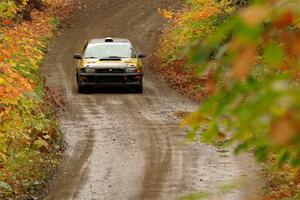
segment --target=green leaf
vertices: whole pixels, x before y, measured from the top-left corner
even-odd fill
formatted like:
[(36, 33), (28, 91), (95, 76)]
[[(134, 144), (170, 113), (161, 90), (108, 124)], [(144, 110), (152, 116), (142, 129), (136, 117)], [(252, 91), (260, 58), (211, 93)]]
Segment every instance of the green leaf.
[(237, 154), (238, 154), (243, 151), (247, 151), (248, 150), (250, 146), (249, 142), (245, 142), (241, 144), (240, 144), (235, 148), (234, 153)]
[(49, 145), (46, 141), (42, 139), (39, 139), (35, 141), (34, 144), (38, 149), (42, 147), (44, 147), (48, 148), (49, 146)]
[(187, 140), (188, 139), (191, 141), (195, 141), (196, 137), (196, 133), (194, 132), (189, 132), (187, 136)]
[(12, 192), (13, 191), (10, 185), (7, 183), (3, 181), (0, 181), (0, 189), (3, 189), (7, 191)]
[(209, 123), (209, 125), (208, 129), (201, 134), (201, 137), (202, 141), (210, 144), (213, 143), (214, 140), (217, 136), (219, 132), (219, 130), (217, 126), (217, 123), (215, 121), (211, 120)]
[(240, 19), (239, 23), (237, 23), (237, 25), (235, 28), (235, 33), (234, 33), (236, 36), (237, 37), (247, 41), (248, 42), (256, 43), (261, 36), (263, 29), (261, 25), (253, 26), (246, 25), (243, 21), (243, 20)]
[(278, 66), (282, 64), (284, 60), (284, 52), (282, 48), (279, 44), (272, 42), (273, 43), (269, 43), (269, 44), (266, 48), (264, 54), (264, 58), (266, 63), (270, 66)]
[(278, 154), (276, 162), (279, 167), (283, 166), (284, 162), (285, 164), (288, 159), (288, 154), (287, 149), (283, 148), (283, 150), (282, 148)]
[(268, 154), (268, 150), (267, 146), (263, 145), (258, 147), (257, 148), (255, 154), (256, 159), (260, 162), (265, 160), (266, 159)]

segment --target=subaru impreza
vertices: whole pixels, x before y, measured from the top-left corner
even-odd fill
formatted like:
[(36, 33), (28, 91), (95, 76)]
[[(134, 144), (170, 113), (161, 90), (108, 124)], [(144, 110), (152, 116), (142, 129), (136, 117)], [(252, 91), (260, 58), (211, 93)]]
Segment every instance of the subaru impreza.
[(92, 39), (85, 45), (81, 54), (75, 54), (74, 58), (79, 60), (76, 67), (76, 77), (79, 94), (85, 92), (87, 88), (100, 87), (129, 87), (134, 89), (138, 93), (143, 93), (143, 70), (141, 58), (147, 57), (145, 53), (137, 53), (131, 42), (127, 39), (113, 38), (102, 38), (100, 39)]

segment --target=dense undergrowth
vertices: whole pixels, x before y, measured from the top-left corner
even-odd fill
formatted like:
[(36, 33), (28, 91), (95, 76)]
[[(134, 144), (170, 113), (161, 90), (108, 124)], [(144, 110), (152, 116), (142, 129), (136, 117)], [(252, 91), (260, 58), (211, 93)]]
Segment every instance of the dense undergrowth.
[(179, 12), (175, 13), (168, 11), (160, 11), (161, 15), (166, 18), (171, 18), (170, 25), (164, 32), (160, 40), (159, 49), (156, 53), (156, 62), (158, 62), (155, 66), (158, 71), (162, 72), (172, 85), (178, 88), (185, 93), (199, 101), (203, 100), (207, 95), (207, 91), (203, 89), (203, 87), (207, 80), (207, 76), (198, 76), (196, 65), (188, 64), (188, 59), (191, 44), (197, 42), (199, 38), (203, 38), (213, 32), (217, 26), (227, 19), (235, 10), (235, 7), (231, 7), (224, 3), (220, 3), (210, 0), (187, 0), (185, 6), (185, 8)]
[[(69, 7), (65, 0), (45, 0), (43, 6), (43, 11), (39, 11), (35, 9), (30, 10), (30, 20), (26, 21), (18, 17), (20, 9), (24, 7), (17, 7), (14, 1), (6, 0), (0, 2), (0, 110), (0, 199), (28, 199), (38, 190), (44, 186), (45, 182), (55, 167), (59, 164), (59, 160), (61, 153), (61, 137), (56, 120), (55, 111), (62, 102), (57, 101), (58, 95), (44, 86), (44, 82), (40, 76), (40, 65), (43, 60), (48, 42), (54, 35), (58, 25), (59, 19), (63, 18), (68, 14)], [(25, 0), (21, 2), (24, 5), (29, 2)]]
[(299, 92), (300, 18), (299, 14), (300, 4), (297, 0), (254, 1), (248, 5), (237, 6), (233, 3), (240, 1), (188, 0), (184, 9), (176, 14), (168, 11), (160, 12), (163, 16), (170, 19), (170, 25), (161, 36), (160, 47), (156, 53), (157, 61), (156, 70), (160, 71), (169, 79), (170, 83), (196, 99), (203, 102), (198, 111), (185, 119), (183, 124), (188, 124), (192, 130), (187, 137), (193, 141), (200, 137), (203, 142), (221, 144), (225, 146), (234, 145), (236, 153), (251, 150), (259, 162), (263, 161), (266, 169), (266, 183), (264, 199), (300, 198), (296, 195), (300, 190), (300, 173), (299, 168), (300, 158), (299, 139), (300, 97)]

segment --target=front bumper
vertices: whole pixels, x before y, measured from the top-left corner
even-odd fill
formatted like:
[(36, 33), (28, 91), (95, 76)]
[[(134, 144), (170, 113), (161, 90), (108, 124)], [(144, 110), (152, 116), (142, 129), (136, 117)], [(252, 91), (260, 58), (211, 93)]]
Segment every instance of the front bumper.
[(115, 86), (134, 86), (141, 85), (142, 83), (143, 77), (143, 73), (79, 73), (78, 76), (78, 83), (82, 86), (110, 86), (108, 87)]

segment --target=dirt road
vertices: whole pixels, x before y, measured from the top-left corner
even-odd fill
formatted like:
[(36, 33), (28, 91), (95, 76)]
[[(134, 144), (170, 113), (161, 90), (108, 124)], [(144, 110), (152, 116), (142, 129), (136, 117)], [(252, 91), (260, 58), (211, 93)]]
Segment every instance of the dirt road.
[[(164, 22), (157, 13), (157, 8), (175, 8), (180, 6), (180, 0), (157, 0), (153, 1), (135, 0), (86, 0), (84, 6), (71, 17), (71, 28), (64, 30), (52, 45), (42, 70), (49, 86), (61, 92), (66, 101), (66, 112), (61, 115), (61, 128), (64, 133), (68, 148), (62, 170), (58, 177), (51, 185), (48, 194), (44, 199), (51, 200), (78, 199), (83, 200), (161, 200), (177, 199), (183, 195), (204, 190), (216, 191), (216, 187), (224, 182), (236, 179), (240, 177), (256, 177), (258, 168), (248, 154), (238, 158), (232, 156), (230, 151), (220, 152), (215, 148), (200, 143), (184, 144), (184, 138), (186, 131), (179, 128), (180, 119), (173, 113), (193, 111), (197, 108), (197, 104), (179, 95), (167, 87), (163, 81), (156, 78), (149, 69), (149, 60), (145, 60), (145, 94), (135, 94), (125, 90), (97, 90), (90, 94), (77, 94), (75, 76), (75, 62), (72, 58), (73, 54), (81, 51), (84, 42), (91, 38), (112, 36), (128, 38), (141, 50), (148, 53), (150, 58), (155, 45), (155, 39)], [(226, 199), (240, 199), (255, 190), (256, 178), (247, 189), (241, 189), (222, 196)]]

